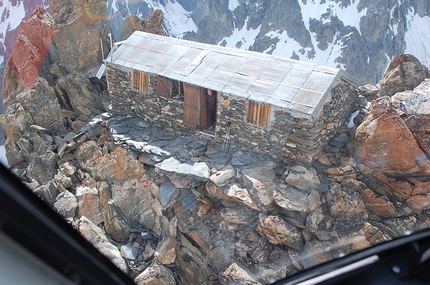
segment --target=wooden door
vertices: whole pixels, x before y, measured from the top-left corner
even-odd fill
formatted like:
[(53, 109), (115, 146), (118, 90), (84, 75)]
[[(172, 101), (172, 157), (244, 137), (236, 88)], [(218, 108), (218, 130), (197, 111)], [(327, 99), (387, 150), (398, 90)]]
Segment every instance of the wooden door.
[(184, 83), (184, 125), (187, 127), (196, 129), (200, 127), (200, 109), (201, 111), (200, 104), (201, 92), (200, 87)]
[(204, 129), (207, 127), (208, 123), (208, 113), (206, 95), (207, 89), (203, 89), (201, 93), (200, 100), (200, 126), (203, 130)]
[(161, 76), (157, 76), (157, 80), (156, 93), (158, 96), (162, 96), (167, 98), (171, 98), (172, 96), (172, 81), (169, 79), (165, 77)]

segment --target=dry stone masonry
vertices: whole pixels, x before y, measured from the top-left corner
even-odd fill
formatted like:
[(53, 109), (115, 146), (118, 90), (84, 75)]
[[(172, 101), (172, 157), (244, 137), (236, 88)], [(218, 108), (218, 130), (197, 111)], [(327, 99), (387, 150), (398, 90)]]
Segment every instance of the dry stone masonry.
[[(173, 132), (184, 131), (194, 132), (206, 130), (206, 90), (215, 90), (217, 94), (215, 138), (222, 141), (229, 141), (230, 146), (237, 149), (245, 148), (251, 151), (281, 157), (293, 161), (310, 164), (315, 160), (327, 143), (345, 122), (356, 104), (358, 82), (349, 75), (340, 70), (267, 55), (190, 42), (136, 31), (125, 41), (105, 60), (109, 92), (112, 104), (109, 111), (115, 114), (135, 116), (151, 121), (159, 127)], [(165, 80), (174, 81), (184, 85), (185, 94), (182, 99), (176, 99), (157, 92), (158, 88)], [(145, 77), (144, 83), (135, 80), (135, 76)], [(191, 117), (198, 117), (193, 124), (189, 122)], [(256, 63), (262, 64), (262, 69), (255, 68)], [(136, 88), (136, 84), (142, 84), (143, 88)], [(250, 106), (258, 105), (254, 110)], [(171, 49), (177, 52), (167, 52)]]

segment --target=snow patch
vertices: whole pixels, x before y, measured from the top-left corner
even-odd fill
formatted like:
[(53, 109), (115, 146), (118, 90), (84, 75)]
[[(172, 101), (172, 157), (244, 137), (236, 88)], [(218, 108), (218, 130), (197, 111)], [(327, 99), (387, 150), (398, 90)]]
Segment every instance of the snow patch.
[(230, 11), (234, 11), (239, 5), (240, 7), (240, 2), (237, 0), (229, 0), (228, 8)]
[[(242, 29), (237, 29), (236, 27), (233, 31), (232, 35), (228, 37), (224, 37), (218, 44), (219, 45), (222, 43), (226, 43), (225, 46), (247, 50), (254, 44), (256, 38), (260, 31), (261, 27), (261, 25), (255, 29), (246, 29), (248, 20), (248, 18), (247, 18), (244, 25)], [(239, 45), (238, 47), (238, 43), (240, 43)]]
[(1, 145), (0, 148), (0, 163), (2, 163), (6, 168), (10, 168), (10, 166), (8, 162), (8, 160), (6, 156), (6, 150), (4, 145)]
[(293, 54), (293, 52), (298, 55), (300, 60), (303, 60), (302, 56), (310, 51), (305, 49), (297, 42), (293, 39), (288, 36), (286, 31), (272, 31), (264, 35), (273, 39), (277, 38), (279, 40), (275, 47), (274, 44), (264, 51), (265, 54), (271, 51), (271, 54), (282, 57), (291, 58)]
[(417, 14), (414, 13), (413, 9), (406, 15), (407, 21), (407, 30), (405, 34), (405, 38), (406, 46), (405, 53), (414, 55), (416, 57), (420, 60), (420, 62), (429, 67), (430, 65), (430, 35), (424, 27), (430, 27), (430, 17), (428, 16), (421, 17)]
[(337, 3), (330, 1), (324, 3), (320, 3), (323, 1), (307, 1), (306, 4), (301, 1), (297, 1), (301, 7), (302, 16), (307, 30), (309, 30), (309, 19), (315, 19), (322, 20), (324, 23), (329, 21), (329, 19), (323, 15), (327, 13), (331, 14), (339, 19), (346, 26), (351, 26), (355, 27), (359, 30), (359, 23), (362, 16), (366, 15), (367, 11), (367, 8), (363, 9), (358, 13), (358, 8), (359, 0), (354, 0), (351, 4), (346, 7), (341, 7), (342, 3), (341, 2)]
[[(9, 11), (5, 14), (9, 16), (4, 20), (9, 24), (5, 25), (7, 26), (6, 30), (12, 30), (18, 28), (25, 17), (25, 10), (24, 3), (22, 2), (17, 2), (18, 5), (14, 6), (11, 2), (3, 2), (4, 5), (5, 3), (4, 10)], [(4, 12), (5, 11), (2, 11), (2, 16)]]
[(191, 12), (186, 11), (178, 2), (174, 1), (165, 1), (164, 7), (159, 1), (154, 0), (150, 0), (146, 3), (155, 10), (157, 9), (161, 10), (164, 14), (164, 20), (165, 28), (169, 31), (169, 35), (173, 37), (182, 38), (187, 32), (192, 31), (197, 32), (197, 27), (191, 17)]

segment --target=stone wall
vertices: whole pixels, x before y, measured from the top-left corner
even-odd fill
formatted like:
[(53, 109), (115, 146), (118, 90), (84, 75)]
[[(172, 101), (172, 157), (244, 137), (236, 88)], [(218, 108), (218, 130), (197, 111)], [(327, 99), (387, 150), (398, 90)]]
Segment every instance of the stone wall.
[(357, 96), (356, 89), (346, 82), (341, 80), (331, 91), (331, 100), (324, 105), (322, 111), (319, 115), (316, 120), (303, 118), (296, 118), (283, 109), (272, 106), (272, 113), (271, 124), (268, 130), (264, 128), (247, 124), (245, 120), (246, 114), (247, 100), (238, 97), (234, 97), (220, 93), (218, 100), (218, 111), (217, 136), (221, 138), (225, 138), (227, 130), (227, 122), (231, 122), (229, 138), (230, 146), (244, 148), (254, 151), (281, 157), (291, 161), (309, 164), (317, 157), (330, 139), (345, 122), (354, 106)]
[[(246, 123), (247, 99), (218, 92), (216, 135), (217, 140), (225, 141), (228, 137), (228, 150), (248, 149), (249, 151), (272, 155), (276, 157), (283, 157), (287, 160), (309, 164), (319, 155), (328, 141), (345, 122), (350, 113), (356, 97), (356, 88), (341, 80), (331, 91), (331, 100), (325, 104), (317, 119), (297, 118), (285, 110), (278, 107), (272, 106), (271, 123), (268, 129)], [(155, 95), (156, 83), (156, 77), (150, 74), (148, 94), (131, 89), (131, 70), (116, 68), (108, 64), (107, 75), (112, 104), (110, 112), (125, 115), (138, 116), (151, 121), (167, 132), (188, 132), (192, 131), (183, 126), (183, 102), (178, 100), (159, 97)]]
[(183, 102), (175, 99), (166, 98), (155, 95), (156, 77), (152, 75), (149, 76), (149, 88), (148, 93), (133, 90), (131, 79), (131, 69), (120, 68), (111, 66), (107, 62), (107, 78), (111, 103), (111, 107), (109, 108), (109, 112), (122, 115), (137, 116), (149, 121), (155, 122), (161, 128), (167, 132), (182, 132), (187, 130), (183, 125)]

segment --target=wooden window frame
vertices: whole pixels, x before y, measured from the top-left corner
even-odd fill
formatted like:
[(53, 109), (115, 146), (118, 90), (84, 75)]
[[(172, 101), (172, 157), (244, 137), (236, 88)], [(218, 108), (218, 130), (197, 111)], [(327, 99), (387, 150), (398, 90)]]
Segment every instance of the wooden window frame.
[(149, 79), (148, 73), (137, 70), (133, 70), (132, 73), (132, 86), (133, 90), (148, 93)]
[(270, 125), (271, 107), (271, 105), (253, 101), (249, 100), (248, 103), (246, 117), (246, 122), (249, 124), (263, 127), (264, 128), (268, 129)]
[[(182, 101), (184, 100), (184, 91), (183, 82), (176, 80), (170, 79), (166, 77), (158, 75), (157, 76), (156, 78), (157, 82), (156, 91), (156, 95), (159, 96), (166, 98), (171, 99)], [(163, 83), (163, 87), (159, 85), (160, 81), (164, 81)]]

